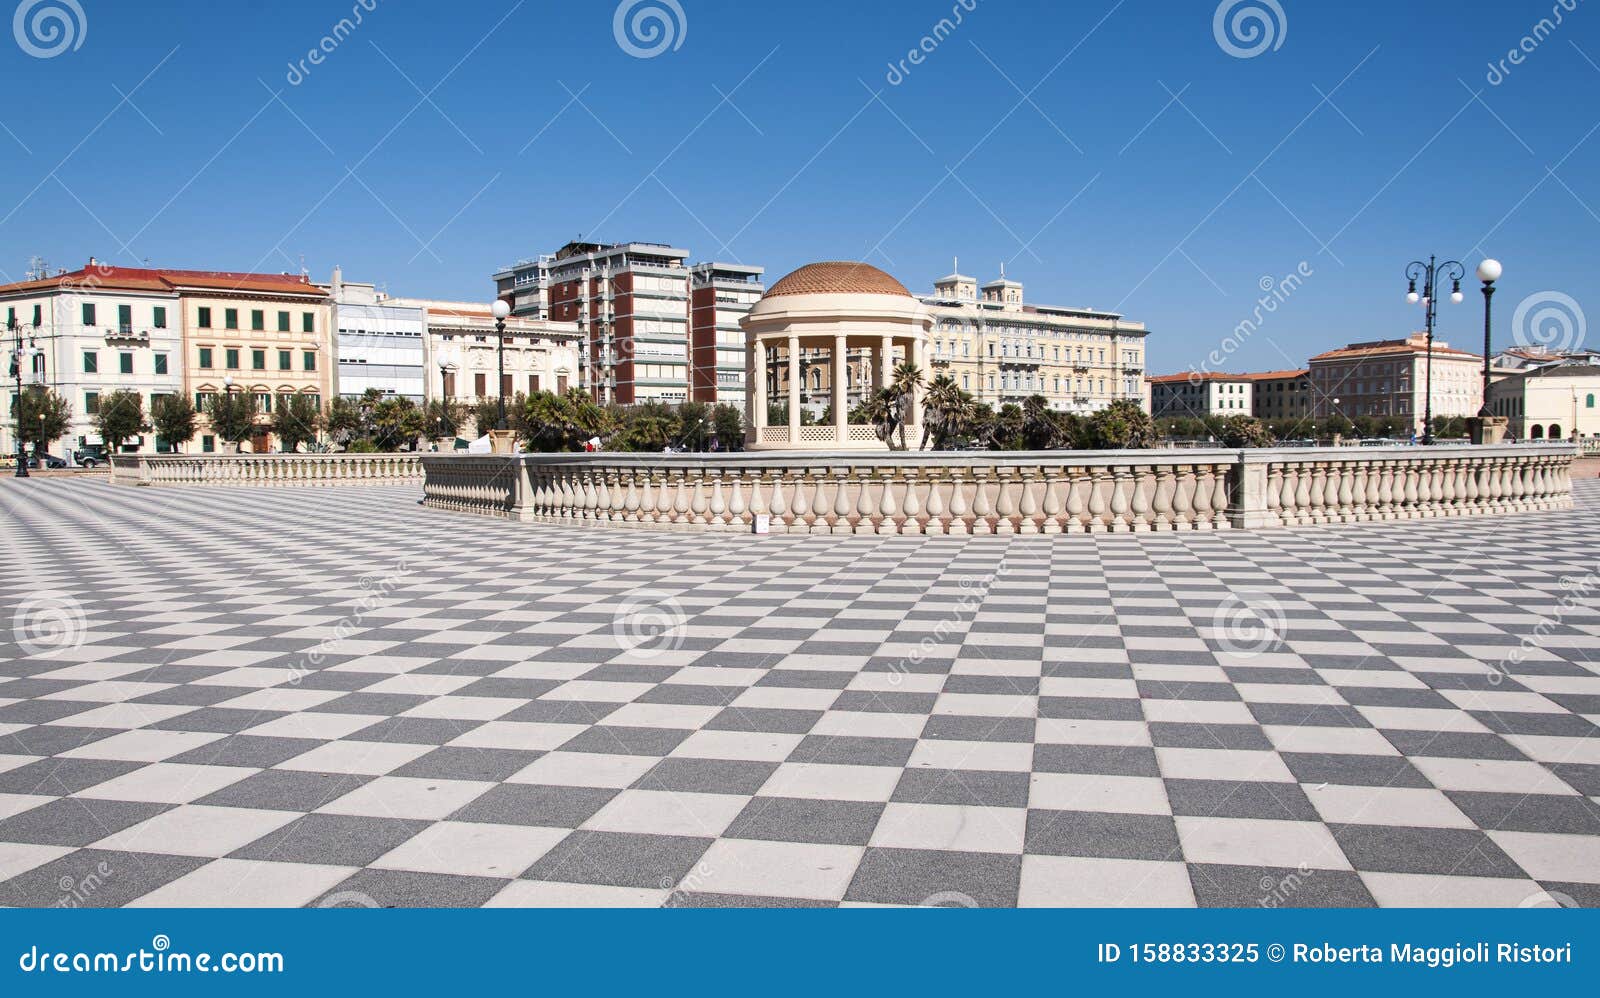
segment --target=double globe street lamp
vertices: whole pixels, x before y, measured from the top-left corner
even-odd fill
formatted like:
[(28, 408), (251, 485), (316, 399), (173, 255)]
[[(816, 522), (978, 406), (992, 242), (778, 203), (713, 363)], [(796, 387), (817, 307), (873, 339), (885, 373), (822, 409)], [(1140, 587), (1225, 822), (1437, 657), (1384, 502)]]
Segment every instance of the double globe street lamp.
[[(1459, 284), (1467, 272), (1459, 261), (1438, 262), (1431, 255), (1427, 262), (1414, 261), (1405, 268), (1409, 284), (1406, 300), (1413, 304), (1422, 303), (1425, 309), (1426, 361), (1425, 407), (1422, 444), (1430, 445), (1434, 444), (1432, 412), (1432, 369), (1434, 332), (1437, 313), (1437, 288), (1440, 280), (1451, 281), (1451, 302), (1458, 304), (1465, 300)], [(1424, 287), (1419, 295), (1417, 285), (1420, 280)]]

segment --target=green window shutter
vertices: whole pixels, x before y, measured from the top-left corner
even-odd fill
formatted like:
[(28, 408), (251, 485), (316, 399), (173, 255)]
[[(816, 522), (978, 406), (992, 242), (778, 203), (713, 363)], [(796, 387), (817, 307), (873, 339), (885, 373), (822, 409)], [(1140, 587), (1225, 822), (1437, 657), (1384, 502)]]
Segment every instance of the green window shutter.
[(287, 350), (280, 350), (278, 353), (278, 366), (279, 370), (284, 371), (292, 370), (292, 352)]
[(166, 308), (162, 306), (157, 306), (153, 308), (153, 327), (160, 329), (167, 329)]
[(164, 375), (168, 374), (168, 356), (165, 354), (156, 354), (154, 357), (154, 373), (160, 375)]
[(210, 369), (213, 365), (213, 353), (212, 348), (207, 347), (199, 348), (198, 366), (203, 369)]
[(225, 309), (225, 328), (235, 330), (239, 328), (239, 321), (238, 310), (235, 308)]
[(133, 372), (133, 364), (134, 358), (132, 353), (126, 352), (122, 352), (119, 357), (120, 373), (130, 376)]
[(316, 351), (304, 351), (303, 356), (303, 362), (304, 370), (309, 371), (314, 371), (317, 369), (316, 362)]
[(82, 325), (87, 326), (94, 326), (96, 323), (96, 307), (94, 303), (84, 302), (81, 307), (81, 313)]
[(251, 330), (260, 331), (264, 330), (264, 310), (252, 310), (251, 315)]
[(199, 307), (197, 317), (197, 327), (208, 329), (212, 327), (212, 310), (208, 307)]
[(302, 331), (306, 333), (315, 333), (315, 318), (314, 313), (306, 312), (302, 316)]
[(86, 350), (83, 354), (83, 367), (84, 373), (89, 374), (98, 373), (98, 356), (96, 352)]
[(235, 370), (239, 369), (240, 359), (240, 351), (236, 348), (228, 348), (225, 352), (226, 365), (228, 369)]
[(287, 311), (279, 311), (277, 314), (277, 327), (279, 331), (289, 332), (291, 328), (290, 321), (290, 313)]

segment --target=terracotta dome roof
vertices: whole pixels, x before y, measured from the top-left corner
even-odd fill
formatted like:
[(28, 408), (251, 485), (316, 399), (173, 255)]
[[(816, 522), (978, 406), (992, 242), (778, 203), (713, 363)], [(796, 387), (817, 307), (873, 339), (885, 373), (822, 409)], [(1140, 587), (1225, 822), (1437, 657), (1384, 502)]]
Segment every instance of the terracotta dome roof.
[(878, 294), (912, 297), (910, 293), (900, 282), (880, 269), (864, 262), (826, 261), (805, 265), (777, 281), (766, 293), (765, 297), (806, 294), (837, 294), (841, 293)]

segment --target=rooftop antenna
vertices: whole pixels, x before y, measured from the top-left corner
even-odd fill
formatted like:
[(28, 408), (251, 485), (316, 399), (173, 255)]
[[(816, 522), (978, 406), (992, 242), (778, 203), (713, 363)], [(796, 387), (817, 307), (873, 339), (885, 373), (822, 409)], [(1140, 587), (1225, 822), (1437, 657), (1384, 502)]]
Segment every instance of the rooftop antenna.
[(953, 268), (952, 273), (959, 275), (959, 257), (953, 257)]
[(49, 268), (47, 262), (42, 256), (35, 255), (30, 258), (29, 265), (29, 280), (42, 280), (49, 276)]
[(1003, 260), (1000, 264), (1000, 277), (1003, 281), (1005, 278), (1005, 264)]
[(309, 272), (305, 265), (305, 257), (302, 252), (299, 256), (301, 268), (300, 273), (303, 278), (309, 278)]

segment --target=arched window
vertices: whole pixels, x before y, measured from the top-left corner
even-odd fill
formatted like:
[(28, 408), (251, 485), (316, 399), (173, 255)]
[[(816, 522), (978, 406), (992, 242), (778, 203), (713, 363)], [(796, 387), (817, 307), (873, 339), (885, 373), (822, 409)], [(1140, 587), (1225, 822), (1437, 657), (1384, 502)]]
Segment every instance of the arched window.
[(1543, 439), (1543, 427), (1538, 424), (1533, 424), (1529, 432), (1530, 439)]
[(1547, 438), (1553, 440), (1557, 440), (1562, 439), (1562, 434), (1560, 424), (1551, 424), (1548, 429)]
[(1586, 408), (1592, 409), (1595, 408), (1595, 399), (1596, 397), (1594, 393), (1589, 393), (1586, 398)]

